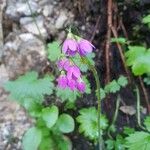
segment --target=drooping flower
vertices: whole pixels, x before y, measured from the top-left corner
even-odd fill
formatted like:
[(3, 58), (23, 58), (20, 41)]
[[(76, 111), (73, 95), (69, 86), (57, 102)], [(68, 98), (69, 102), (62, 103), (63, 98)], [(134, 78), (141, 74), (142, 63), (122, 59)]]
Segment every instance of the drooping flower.
[(76, 79), (80, 78), (81, 74), (79, 67), (78, 67), (74, 65), (72, 66), (70, 66), (67, 71), (67, 77), (69, 80), (71, 79), (78, 80)]
[(58, 88), (59, 87), (63, 89), (65, 89), (67, 86), (68, 81), (66, 75), (60, 75), (57, 80), (58, 84)]
[(67, 71), (71, 64), (69, 60), (67, 59), (62, 59), (58, 61), (57, 65), (60, 70), (64, 70), (63, 69)]
[(66, 39), (63, 44), (62, 51), (66, 54), (70, 56), (74, 56), (77, 52), (78, 46), (77, 41), (73, 39)]
[(82, 93), (84, 93), (85, 92), (86, 86), (84, 82), (83, 81), (79, 81), (78, 83), (77, 81), (77, 89)]
[(91, 44), (88, 40), (82, 39), (78, 42), (78, 53), (82, 56), (84, 56), (88, 54), (89, 53), (91, 53), (94, 48), (95, 48), (93, 44)]
[(77, 85), (77, 84), (76, 80), (72, 79), (68, 79), (68, 86), (70, 89), (70, 90), (74, 91), (76, 89)]

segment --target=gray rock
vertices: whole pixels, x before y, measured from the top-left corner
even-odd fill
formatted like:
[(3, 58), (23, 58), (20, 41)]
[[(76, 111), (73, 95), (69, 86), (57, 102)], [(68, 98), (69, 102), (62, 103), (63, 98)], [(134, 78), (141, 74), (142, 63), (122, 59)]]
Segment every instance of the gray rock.
[(43, 11), (43, 15), (46, 17), (50, 16), (52, 14), (53, 10), (53, 5), (46, 5), (45, 7), (44, 5)]
[(8, 81), (9, 80), (9, 76), (5, 66), (3, 63), (1, 66), (0, 64), (0, 87), (2, 87), (4, 83)]
[(68, 18), (65, 12), (63, 11), (62, 11), (59, 16), (57, 20), (56, 19), (56, 24), (55, 25), (57, 29), (59, 29), (63, 28), (63, 26), (65, 22), (66, 20), (67, 22), (67, 18)]
[(4, 48), (4, 52), (2, 58), (2, 60), (7, 70), (9, 78), (14, 78), (19, 75), (22, 74), (23, 74), (27, 71), (32, 69), (37, 71), (41, 71), (46, 64), (45, 46), (44, 45), (42, 41), (40, 40), (35, 36), (30, 33), (26, 33), (20, 34), (13, 33), (8, 37), (8, 41), (5, 43)]
[(31, 17), (24, 17), (20, 19), (20, 22), (22, 31), (26, 31), (32, 33), (36, 35), (38, 35), (42, 34), (43, 38), (47, 38), (48, 34), (47, 36), (47, 32), (44, 26), (44, 20), (43, 16), (39, 16), (35, 18), (35, 22), (34, 19)]
[(29, 3), (32, 10), (32, 13), (31, 12), (27, 3), (25, 3), (27, 2), (22, 0), (16, 1), (18, 0), (11, 0), (13, 1), (8, 0), (8, 3), (6, 8), (6, 12), (5, 12), (8, 17), (14, 20), (19, 20), (21, 16), (31, 16), (32, 14), (33, 13), (37, 13), (37, 11), (39, 8), (38, 4), (34, 1), (33, 0), (29, 0)]

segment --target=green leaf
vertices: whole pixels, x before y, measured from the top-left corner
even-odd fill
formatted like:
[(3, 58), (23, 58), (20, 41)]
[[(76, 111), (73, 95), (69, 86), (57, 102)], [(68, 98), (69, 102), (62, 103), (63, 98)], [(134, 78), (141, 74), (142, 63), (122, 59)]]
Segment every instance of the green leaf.
[(150, 73), (150, 49), (145, 50), (147, 49), (145, 47), (137, 46), (129, 46), (129, 51), (126, 52), (127, 61), (126, 62), (129, 67), (130, 65), (132, 69), (132, 73), (133, 71), (134, 75), (138, 76), (136, 75), (143, 75), (145, 73)]
[(69, 133), (73, 131), (75, 126), (74, 121), (74, 120), (70, 115), (66, 114), (61, 114), (59, 117), (58, 122), (57, 120), (57, 125), (59, 129), (62, 133)]
[(100, 88), (100, 98), (103, 99), (106, 97), (106, 94), (104, 89)]
[[(77, 122), (80, 123), (79, 130), (80, 133), (84, 133), (84, 135), (90, 139), (95, 140), (99, 139), (98, 138), (98, 123), (97, 121), (98, 113), (95, 107), (91, 107), (89, 108), (84, 108), (79, 111), (80, 115), (76, 118)], [(108, 127), (108, 122), (104, 115), (101, 114), (100, 122), (100, 126), (102, 130), (106, 129), (107, 125)]]
[(150, 150), (150, 134), (142, 131), (140, 132), (136, 132), (132, 134), (131, 134), (126, 138), (126, 142), (125, 146), (129, 149), (127, 150), (140, 150), (138, 149), (143, 150)]
[(146, 78), (145, 76), (144, 78), (144, 82), (148, 85), (150, 85), (150, 74), (147, 74)]
[(82, 76), (82, 78), (86, 85), (86, 88), (85, 93), (87, 94), (91, 94), (91, 87), (90, 83), (86, 77), (87, 76)]
[(54, 150), (55, 144), (54, 146), (54, 141), (50, 138), (52, 137), (44, 137), (41, 142), (40, 147), (39, 145), (39, 150)]
[(127, 42), (127, 40), (126, 39), (122, 37), (117, 37), (119, 38), (111, 38), (111, 42), (114, 43), (126, 44)]
[(144, 121), (144, 125), (145, 125), (147, 130), (150, 131), (150, 116), (147, 116)]
[(37, 102), (31, 98), (26, 98), (25, 100), (24, 98), (23, 104), (22, 102), (23, 107), (27, 110), (32, 117), (39, 117), (41, 114), (42, 107), (39, 103), (35, 103)]
[(71, 90), (67, 88), (67, 89), (56, 88), (56, 93), (57, 97), (59, 97), (60, 98), (62, 102), (67, 101), (74, 103), (76, 101), (77, 97), (78, 97), (82, 96), (78, 93), (80, 92), (75, 91), (71, 91)]
[(117, 81), (120, 86), (125, 87), (128, 83), (128, 82), (127, 78), (121, 75)]
[(42, 136), (41, 130), (35, 127), (33, 127), (29, 129), (28, 130), (23, 137), (23, 141), (22, 146), (23, 150), (37, 150), (41, 142)]
[(50, 128), (55, 124), (58, 118), (59, 110), (58, 112), (58, 107), (54, 106), (53, 106), (46, 108), (42, 109), (42, 117), (45, 122), (47, 127)]
[(117, 80), (114, 80), (112, 81), (106, 85), (104, 89), (106, 93), (115, 93), (119, 91), (120, 89), (120, 85), (115, 81)]
[(123, 133), (127, 135), (133, 134), (135, 132), (134, 128), (126, 127), (124, 127)]
[(48, 46), (48, 59), (51, 61), (57, 61), (61, 55), (61, 50), (59, 45), (61, 45), (59, 43), (55, 41), (56, 42), (49, 43)]
[(145, 16), (142, 21), (144, 24), (149, 24), (150, 22), (150, 14), (146, 16)]
[(37, 72), (31, 71), (33, 72), (29, 72), (24, 75), (19, 77), (17, 80), (13, 81), (8, 81), (5, 85), (5, 89), (10, 92), (10, 97), (14, 100), (18, 101), (18, 102), (22, 103), (25, 98), (32, 98), (32, 99), (37, 101), (38, 103), (42, 103), (45, 94), (49, 94), (48, 95), (52, 94), (54, 85), (51, 81), (52, 81), (50, 76), (45, 76), (44, 78), (38, 79), (38, 75)]

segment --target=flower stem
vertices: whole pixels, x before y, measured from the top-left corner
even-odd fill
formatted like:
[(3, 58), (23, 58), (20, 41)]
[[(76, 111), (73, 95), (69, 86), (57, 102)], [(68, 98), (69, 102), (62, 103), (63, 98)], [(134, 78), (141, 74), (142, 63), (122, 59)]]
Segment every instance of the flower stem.
[(101, 133), (100, 123), (101, 113), (101, 105), (100, 90), (100, 82), (99, 77), (97, 71), (93, 65), (92, 65), (88, 59), (89, 58), (83, 57), (80, 58), (84, 61), (82, 62), (84, 62), (88, 65), (90, 69), (93, 73), (96, 83), (97, 88), (96, 91), (96, 95), (98, 102), (98, 119), (97, 117), (98, 123), (98, 136), (99, 150), (102, 150), (103, 145)]

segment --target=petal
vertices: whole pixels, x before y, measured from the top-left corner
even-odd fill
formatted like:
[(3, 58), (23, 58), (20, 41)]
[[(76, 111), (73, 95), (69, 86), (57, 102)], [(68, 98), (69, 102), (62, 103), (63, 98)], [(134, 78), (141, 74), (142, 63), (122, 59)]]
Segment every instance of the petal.
[(76, 89), (76, 81), (72, 79), (68, 80), (68, 85), (69, 87), (72, 91)]
[(79, 41), (79, 53), (82, 55), (86, 55), (87, 53), (91, 53), (93, 49), (94, 48), (96, 48), (87, 40), (83, 39)]
[(77, 89), (82, 93), (84, 93), (86, 88), (86, 86), (84, 82), (78, 82), (77, 85)]

